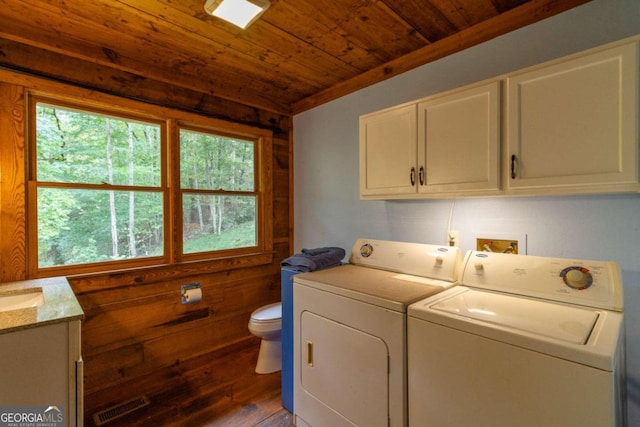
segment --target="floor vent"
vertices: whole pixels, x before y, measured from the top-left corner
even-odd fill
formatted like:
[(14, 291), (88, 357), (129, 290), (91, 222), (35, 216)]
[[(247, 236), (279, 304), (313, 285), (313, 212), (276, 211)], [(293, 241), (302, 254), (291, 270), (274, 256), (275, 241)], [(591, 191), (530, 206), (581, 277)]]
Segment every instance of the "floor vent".
[(101, 426), (113, 420), (123, 416), (141, 408), (149, 405), (150, 403), (149, 399), (145, 396), (141, 396), (121, 403), (94, 414), (93, 419), (96, 426)]

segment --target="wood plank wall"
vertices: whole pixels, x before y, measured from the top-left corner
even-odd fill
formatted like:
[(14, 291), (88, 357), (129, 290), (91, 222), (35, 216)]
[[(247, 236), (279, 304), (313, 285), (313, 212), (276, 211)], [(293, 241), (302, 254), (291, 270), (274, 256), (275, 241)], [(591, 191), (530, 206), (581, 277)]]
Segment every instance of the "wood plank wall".
[[(69, 278), (85, 313), (82, 329), (82, 350), (85, 363), (84, 383), (85, 391), (85, 425), (93, 425), (91, 418), (95, 412), (139, 395), (147, 395), (151, 400), (165, 398), (173, 393), (189, 393), (190, 389), (203, 390), (195, 384), (219, 378), (228, 367), (211, 364), (211, 357), (247, 345), (259, 345), (259, 340), (251, 336), (247, 328), (250, 313), (259, 306), (280, 300), (280, 261), (290, 255), (292, 238), (291, 209), (291, 164), (290, 117), (254, 109), (211, 98), (198, 103), (200, 114), (273, 130), (273, 233), (274, 251), (271, 263), (247, 267), (230, 264), (211, 271), (200, 268), (177, 268), (157, 274), (136, 271)], [(0, 254), (0, 278), (2, 282), (27, 279), (26, 258), (26, 211), (24, 95), (28, 89), (104, 100), (113, 96), (20, 73), (0, 69)], [(188, 305), (181, 305), (180, 285), (199, 281), (204, 295), (202, 301)], [(189, 404), (214, 405), (220, 393), (213, 393), (208, 396), (192, 396)], [(171, 106), (193, 111), (194, 105), (180, 105), (178, 97), (173, 97)], [(185, 374), (185, 366), (189, 366), (189, 372), (198, 372), (198, 365), (207, 366), (198, 378)]]

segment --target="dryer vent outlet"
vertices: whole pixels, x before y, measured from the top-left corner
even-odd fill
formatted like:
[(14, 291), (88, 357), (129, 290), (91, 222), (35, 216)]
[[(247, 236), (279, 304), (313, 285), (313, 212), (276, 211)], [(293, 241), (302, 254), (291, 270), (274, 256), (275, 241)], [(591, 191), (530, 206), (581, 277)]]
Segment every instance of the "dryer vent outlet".
[(477, 238), (476, 241), (477, 243), (476, 248), (478, 251), (493, 252), (513, 254), (518, 254), (518, 240), (499, 239), (483, 238)]

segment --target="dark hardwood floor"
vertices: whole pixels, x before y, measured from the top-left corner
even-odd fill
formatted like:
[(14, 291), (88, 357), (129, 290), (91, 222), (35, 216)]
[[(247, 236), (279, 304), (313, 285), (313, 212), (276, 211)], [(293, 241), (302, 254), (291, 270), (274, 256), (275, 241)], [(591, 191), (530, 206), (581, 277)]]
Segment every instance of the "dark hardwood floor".
[[(254, 370), (259, 348), (259, 338), (244, 341), (214, 354), (204, 356), (197, 364), (184, 363), (188, 366), (181, 375), (184, 379), (184, 383), (181, 387), (148, 397), (152, 403), (146, 407), (105, 424), (104, 427), (140, 427), (145, 426), (190, 427), (293, 427), (293, 415), (281, 406), (281, 372), (263, 375), (256, 374)], [(85, 419), (85, 426), (93, 426), (93, 420)]]

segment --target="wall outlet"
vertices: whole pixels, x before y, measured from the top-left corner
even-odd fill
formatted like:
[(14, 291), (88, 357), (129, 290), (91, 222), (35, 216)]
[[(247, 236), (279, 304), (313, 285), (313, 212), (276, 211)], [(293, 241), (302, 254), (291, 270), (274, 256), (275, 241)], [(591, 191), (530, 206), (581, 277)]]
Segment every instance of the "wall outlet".
[(459, 230), (449, 230), (447, 233), (447, 242), (448, 246), (459, 246)]
[(492, 252), (514, 254), (518, 254), (518, 240), (512, 239), (504, 239), (482, 238), (476, 238), (476, 249), (479, 251)]

